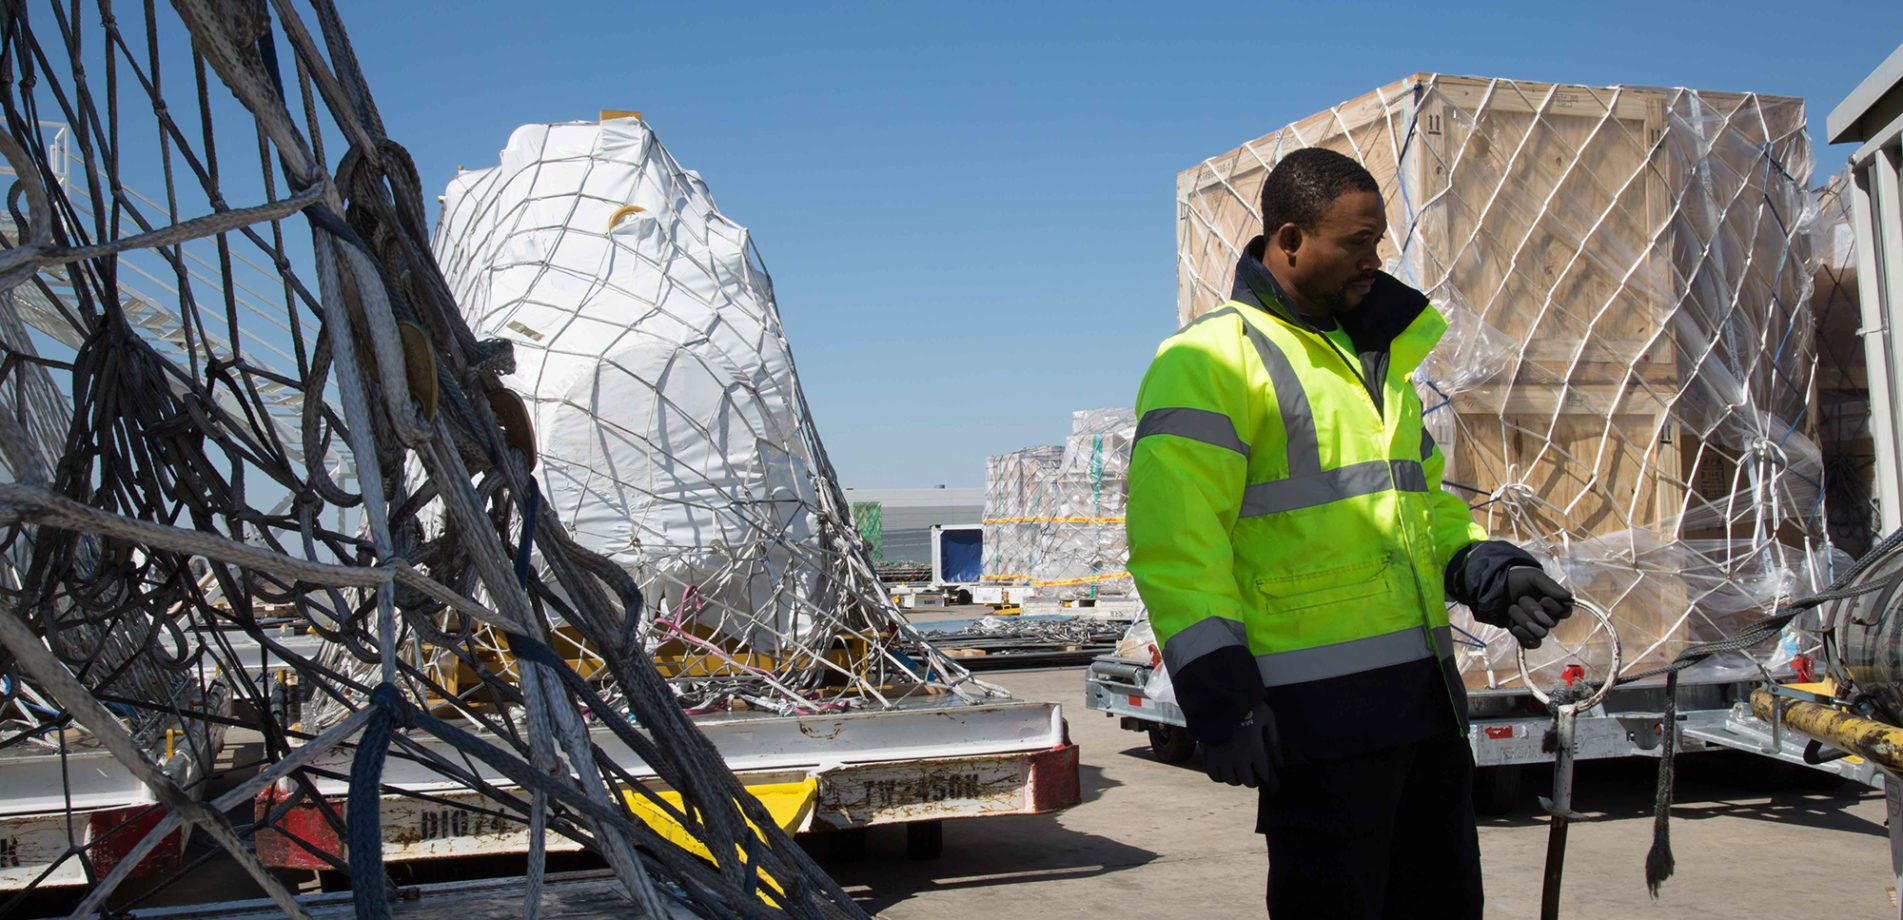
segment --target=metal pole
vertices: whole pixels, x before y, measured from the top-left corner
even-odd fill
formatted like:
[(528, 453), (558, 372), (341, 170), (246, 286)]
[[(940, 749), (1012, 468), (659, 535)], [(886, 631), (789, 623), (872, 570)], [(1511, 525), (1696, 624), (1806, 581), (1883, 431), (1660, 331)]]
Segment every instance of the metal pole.
[(1567, 833), (1572, 814), (1570, 805), (1575, 746), (1575, 730), (1578, 707), (1574, 702), (1556, 707), (1555, 723), (1557, 749), (1554, 755), (1554, 796), (1546, 804), (1551, 818), (1542, 891), (1541, 920), (1558, 920)]
[(1853, 715), (1843, 710), (1813, 702), (1775, 696), (1763, 688), (1751, 693), (1751, 707), (1754, 714), (1767, 721), (1780, 720), (1791, 729), (1868, 760), (1891, 771), (1903, 771), (1903, 728)]
[(1541, 920), (1557, 920), (1568, 827), (1572, 817), (1571, 798), (1574, 759), (1576, 751), (1575, 730), (1578, 712), (1596, 707), (1603, 701), (1618, 678), (1623, 661), (1622, 646), (1617, 631), (1607, 610), (1583, 599), (1578, 599), (1574, 606), (1596, 618), (1594, 633), (1588, 633), (1588, 640), (1601, 628), (1607, 632), (1610, 645), (1611, 659), (1605, 680), (1586, 698), (1556, 705), (1553, 699), (1535, 685), (1528, 668), (1524, 646), (1518, 649), (1517, 664), (1522, 685), (1538, 700), (1552, 708), (1555, 718), (1554, 793), (1551, 799), (1541, 798), (1551, 817), (1542, 891)]

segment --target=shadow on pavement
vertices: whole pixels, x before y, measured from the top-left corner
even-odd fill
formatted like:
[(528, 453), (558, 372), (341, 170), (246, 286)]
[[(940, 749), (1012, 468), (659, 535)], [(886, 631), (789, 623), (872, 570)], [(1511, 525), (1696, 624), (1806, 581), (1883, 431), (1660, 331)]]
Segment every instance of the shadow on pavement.
[[(1887, 837), (1884, 825), (1849, 812), (1851, 805), (1883, 794), (1855, 783), (1839, 782), (1824, 774), (1748, 756), (1722, 753), (1688, 755), (1679, 759), (1671, 814), (1674, 821), (1692, 821), (1731, 816), (1813, 828)], [(1657, 760), (1636, 759), (1586, 762), (1576, 765), (1573, 794), (1574, 808), (1586, 817), (1577, 823), (1649, 817), (1653, 814), (1656, 788)], [(1536, 797), (1553, 793), (1551, 767), (1527, 767), (1520, 804), (1507, 814), (1480, 817), (1480, 827), (1519, 827), (1544, 824), (1548, 820)]]
[[(819, 864), (869, 912), (876, 914), (926, 892), (978, 887), (1000, 889), (1019, 884), (1090, 878), (1152, 862), (1157, 853), (1105, 837), (1075, 831), (1063, 826), (1062, 814), (996, 817), (943, 822), (943, 856), (932, 860), (912, 860), (906, 854), (906, 830), (901, 826), (874, 827), (868, 831), (863, 852), (846, 859), (830, 851), (823, 834), (803, 839)], [(1079, 772), (1084, 802), (1093, 801), (1102, 790), (1121, 784), (1105, 778), (1101, 769), (1085, 763)]]

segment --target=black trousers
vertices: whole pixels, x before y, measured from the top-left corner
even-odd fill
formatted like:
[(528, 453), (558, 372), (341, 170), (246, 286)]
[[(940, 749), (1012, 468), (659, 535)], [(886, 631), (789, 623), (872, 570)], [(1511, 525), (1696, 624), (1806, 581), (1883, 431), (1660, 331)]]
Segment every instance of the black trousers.
[(1471, 751), (1464, 739), (1449, 731), (1418, 742), (1344, 758), (1290, 766), (1281, 771), (1278, 792), (1260, 797), (1257, 830), (1266, 836), (1270, 863), (1267, 890), (1267, 911), (1274, 920), (1389, 920), (1404, 918), (1481, 920), (1483, 895), (1471, 782), (1474, 768)]

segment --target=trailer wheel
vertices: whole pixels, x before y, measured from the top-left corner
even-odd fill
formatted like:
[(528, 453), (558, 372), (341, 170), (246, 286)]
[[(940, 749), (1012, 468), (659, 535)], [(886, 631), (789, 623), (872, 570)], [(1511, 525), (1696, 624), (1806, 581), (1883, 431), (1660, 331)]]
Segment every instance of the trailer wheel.
[(920, 861), (936, 860), (942, 856), (943, 846), (943, 822), (938, 820), (907, 823), (906, 828), (906, 851), (909, 859)]
[(1147, 727), (1147, 734), (1152, 752), (1159, 762), (1173, 765), (1187, 762), (1193, 755), (1197, 743), (1184, 727), (1150, 722)]
[(1479, 768), (1475, 771), (1473, 785), (1474, 808), (1477, 814), (1492, 816), (1507, 814), (1517, 807), (1522, 797), (1523, 766), (1517, 765), (1499, 765)]

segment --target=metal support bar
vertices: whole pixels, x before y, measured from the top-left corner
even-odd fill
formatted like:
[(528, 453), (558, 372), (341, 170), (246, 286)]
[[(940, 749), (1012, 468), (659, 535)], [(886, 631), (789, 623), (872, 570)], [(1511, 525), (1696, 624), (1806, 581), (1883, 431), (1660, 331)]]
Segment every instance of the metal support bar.
[(1844, 711), (1809, 702), (1780, 698), (1760, 688), (1751, 694), (1752, 711), (1762, 719), (1771, 720), (1779, 718), (1792, 729), (1862, 757), (1890, 770), (1903, 770), (1903, 728), (1859, 717)]

